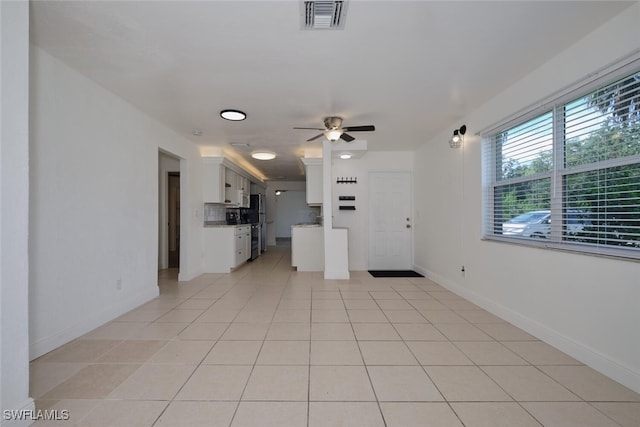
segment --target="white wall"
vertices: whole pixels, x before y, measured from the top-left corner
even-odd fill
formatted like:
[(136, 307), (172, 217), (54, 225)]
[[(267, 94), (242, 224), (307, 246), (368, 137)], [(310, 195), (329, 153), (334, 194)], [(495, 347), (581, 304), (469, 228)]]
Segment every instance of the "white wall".
[[(200, 233), (202, 225), (201, 170), (199, 153), (194, 145), (35, 46), (31, 46), (31, 108), (30, 275), (30, 335), (31, 357), (37, 357), (123, 313), (157, 295), (158, 239), (158, 150), (162, 149), (181, 159), (181, 260), (180, 279), (186, 280), (200, 274)], [(122, 290), (116, 289), (120, 279)]]
[(275, 228), (277, 238), (291, 238), (291, 226), (295, 224), (302, 223), (315, 222), (316, 218), (319, 214), (319, 207), (308, 207), (306, 200), (306, 190), (289, 190), (283, 192), (274, 198), (276, 206)]
[(29, 22), (28, 1), (7, 2), (3, 1), (0, 5), (0, 91), (1, 96), (0, 113), (0, 326), (0, 408), (2, 412), (1, 425), (29, 425), (30, 421), (11, 422), (4, 419), (4, 410), (34, 410), (34, 401), (29, 397), (28, 332), (28, 282), (29, 278), (28, 241), (29, 186), (28, 161), (29, 149), (28, 134)]
[[(481, 164), (480, 140), (473, 133), (526, 107), (580, 79), (592, 72), (640, 48), (638, 25), (640, 21), (640, 2), (612, 20), (493, 99), (467, 117), (447, 126), (451, 130), (465, 123), (469, 129), (464, 151), (450, 149), (447, 142), (451, 131), (436, 136), (416, 151), (415, 168), (415, 265), (430, 277), (628, 386), (640, 392), (640, 311), (637, 306), (640, 299), (640, 263), (482, 241)], [(463, 276), (459, 269), (464, 263), (466, 272)]]
[(269, 181), (264, 192), (265, 196), (266, 210), (267, 238), (267, 246), (276, 246), (276, 232), (277, 210), (275, 191), (279, 189), (281, 190), (302, 191), (306, 191), (306, 183), (303, 181)]
[[(332, 177), (333, 209), (333, 227), (345, 227), (349, 229), (349, 271), (360, 271), (367, 270), (368, 259), (369, 189), (369, 172), (396, 171), (413, 171), (413, 152), (407, 151), (391, 151), (381, 152), (369, 151), (360, 158), (355, 158), (347, 160), (333, 159)], [(338, 197), (342, 195), (356, 196), (355, 203), (347, 203), (356, 205), (356, 211), (340, 211)], [(337, 177), (357, 178), (357, 184), (336, 184)]]

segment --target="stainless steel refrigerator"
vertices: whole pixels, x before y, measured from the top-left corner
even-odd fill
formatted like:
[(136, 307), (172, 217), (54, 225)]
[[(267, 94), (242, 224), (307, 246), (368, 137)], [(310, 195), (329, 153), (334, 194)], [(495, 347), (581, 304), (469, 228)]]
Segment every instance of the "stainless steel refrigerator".
[(252, 194), (250, 197), (250, 203), (249, 214), (250, 222), (257, 225), (257, 231), (259, 243), (258, 246), (260, 253), (266, 251), (266, 217), (265, 198), (263, 194)]

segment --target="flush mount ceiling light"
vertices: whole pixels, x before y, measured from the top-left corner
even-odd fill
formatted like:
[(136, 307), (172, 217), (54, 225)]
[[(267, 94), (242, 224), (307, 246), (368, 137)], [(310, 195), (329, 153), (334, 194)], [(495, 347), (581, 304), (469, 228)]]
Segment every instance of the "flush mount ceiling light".
[(455, 129), (453, 132), (452, 138), (450, 139), (449, 144), (451, 148), (458, 148), (462, 145), (464, 134), (465, 136), (466, 130), (466, 125), (462, 125), (459, 129)]
[(353, 154), (346, 152), (344, 152), (339, 155), (340, 159), (351, 159), (352, 155)]
[(277, 155), (273, 152), (268, 150), (258, 150), (260, 151), (256, 151), (252, 152), (251, 157), (255, 159), (262, 160), (271, 160), (275, 158), (276, 156)]
[(228, 109), (226, 110), (221, 110), (220, 115), (223, 119), (233, 121), (241, 121), (246, 119), (246, 115), (244, 112), (237, 110)]

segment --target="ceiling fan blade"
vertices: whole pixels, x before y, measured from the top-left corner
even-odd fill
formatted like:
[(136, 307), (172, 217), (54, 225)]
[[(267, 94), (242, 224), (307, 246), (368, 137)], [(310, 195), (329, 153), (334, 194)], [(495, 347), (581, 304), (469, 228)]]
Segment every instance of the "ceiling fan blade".
[(325, 134), (319, 134), (307, 140), (307, 142), (310, 142), (315, 140), (323, 136)]
[(356, 139), (355, 138), (345, 133), (344, 133), (340, 136), (340, 140), (341, 139), (347, 142), (351, 142)]
[(363, 126), (354, 126), (344, 127), (343, 130), (346, 131), (352, 132), (365, 131), (375, 131), (375, 126), (373, 125), (367, 125)]
[(310, 130), (316, 130), (323, 131), (326, 129), (322, 128), (318, 128), (304, 127), (293, 127), (293, 129)]

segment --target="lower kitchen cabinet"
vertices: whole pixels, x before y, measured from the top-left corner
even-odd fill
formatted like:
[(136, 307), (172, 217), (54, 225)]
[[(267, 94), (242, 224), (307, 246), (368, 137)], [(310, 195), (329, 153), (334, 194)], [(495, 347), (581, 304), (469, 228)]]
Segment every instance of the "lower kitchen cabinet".
[(251, 226), (244, 225), (236, 227), (235, 236), (235, 263), (234, 268), (242, 264), (248, 260), (251, 256)]
[(205, 273), (226, 273), (238, 267), (247, 261), (250, 257), (250, 241), (251, 225), (244, 225), (233, 226), (205, 227), (203, 235), (203, 268)]

